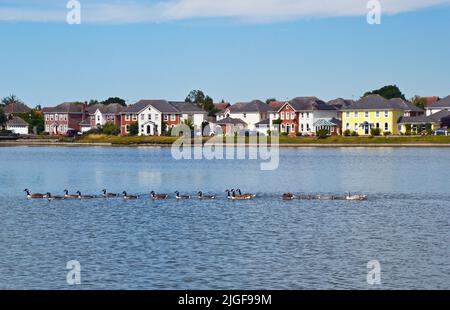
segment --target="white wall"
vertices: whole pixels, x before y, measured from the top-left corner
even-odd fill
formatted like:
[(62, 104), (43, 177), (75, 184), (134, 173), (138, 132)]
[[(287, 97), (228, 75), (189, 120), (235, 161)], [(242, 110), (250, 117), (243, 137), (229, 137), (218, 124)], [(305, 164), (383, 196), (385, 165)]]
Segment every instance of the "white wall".
[(230, 113), (230, 117), (236, 119), (240, 119), (245, 122), (247, 123), (247, 125), (248, 129), (253, 131), (256, 129), (255, 124), (258, 123), (263, 120), (261, 117), (262, 116), (258, 113)]
[(29, 134), (29, 130), (28, 126), (13, 126), (15, 127), (7, 125), (6, 130), (13, 132), (14, 134), (27, 135)]
[(426, 111), (426, 116), (431, 116), (429, 115), (435, 114), (441, 111), (446, 110), (450, 110), (449, 108), (427, 108)]
[(139, 133), (140, 136), (145, 135), (147, 135), (146, 125), (143, 129), (142, 127), (143, 125), (148, 123), (150, 121), (156, 124), (157, 126), (157, 132), (153, 132), (155, 128), (151, 128), (151, 132), (150, 135), (161, 135), (162, 133), (161, 122), (162, 118), (162, 114), (157, 110), (151, 106), (149, 106), (140, 113), (139, 113), (138, 117)]

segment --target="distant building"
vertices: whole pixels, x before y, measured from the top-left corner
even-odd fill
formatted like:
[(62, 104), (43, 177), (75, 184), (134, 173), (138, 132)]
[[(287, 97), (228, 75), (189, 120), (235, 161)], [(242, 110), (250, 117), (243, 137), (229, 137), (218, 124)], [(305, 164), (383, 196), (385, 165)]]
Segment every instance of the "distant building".
[(70, 130), (75, 130), (81, 132), (81, 128), (80, 123), (88, 117), (87, 106), (85, 103), (67, 102), (61, 104), (54, 107), (43, 108), (42, 112), (44, 116), (45, 124), (45, 131), (51, 135), (65, 135)]
[(8, 120), (6, 124), (6, 130), (10, 131), (16, 134), (24, 135), (28, 135), (29, 133), (29, 126), (27, 122), (26, 122), (22, 119), (11, 114), (8, 116)]
[(430, 105), (427, 105), (425, 109), (426, 109), (426, 115), (429, 116), (436, 113), (443, 111), (443, 110), (450, 111), (450, 96), (447, 96), (447, 97), (438, 101), (437, 101)]
[(237, 103), (228, 107), (221, 113), (217, 115), (217, 121), (227, 118), (235, 119), (239, 119), (246, 123), (248, 129), (253, 131), (256, 130), (256, 124), (264, 120), (269, 118), (269, 114), (270, 108), (267, 104), (259, 100), (253, 100), (255, 101)]
[(33, 110), (30, 108), (22, 103), (10, 103), (12, 104), (8, 104), (4, 109), (4, 112), (7, 116), (12, 115), (16, 115), (25, 113), (29, 113)]

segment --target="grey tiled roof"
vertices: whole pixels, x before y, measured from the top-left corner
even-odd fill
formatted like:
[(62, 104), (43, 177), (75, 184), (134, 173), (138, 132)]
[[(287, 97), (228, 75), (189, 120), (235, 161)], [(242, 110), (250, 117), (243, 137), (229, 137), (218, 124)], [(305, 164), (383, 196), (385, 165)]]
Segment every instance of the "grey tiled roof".
[(12, 117), (11, 119), (7, 121), (7, 125), (10, 126), (14, 127), (21, 126), (28, 126), (28, 123), (21, 118), (17, 117)]
[(248, 124), (243, 121), (244, 120), (233, 118), (228, 117), (216, 122), (216, 124), (221, 125), (227, 125), (229, 124), (236, 125), (243, 124), (241, 125), (246, 125)]
[(188, 113), (186, 114), (192, 113), (203, 114), (207, 114), (207, 112), (197, 105), (193, 103), (181, 102), (176, 102), (170, 101), (169, 103), (173, 106), (181, 113)]
[(102, 114), (119, 114), (126, 110), (126, 107), (123, 106), (117, 103), (115, 103), (113, 104), (106, 105), (102, 104), (97, 104), (93, 105), (90, 107), (88, 107), (88, 110), (89, 114), (95, 114), (96, 110), (100, 110)]
[(4, 108), (4, 112), (7, 114), (16, 114), (27, 113), (31, 111), (31, 110), (29, 107), (22, 103), (11, 103)]
[(297, 97), (288, 102), (292, 107), (296, 111), (303, 111), (324, 110), (336, 110), (336, 107), (327, 104), (323, 101), (319, 99), (316, 97)]
[(74, 102), (65, 102), (55, 107), (51, 107), (43, 108), (42, 112), (45, 113), (82, 113), (82, 103)]
[(369, 95), (364, 97), (357, 101), (353, 104), (345, 108), (341, 109), (345, 111), (348, 110), (387, 110), (394, 109), (399, 110), (410, 111), (423, 112), (423, 110), (400, 98), (396, 98), (388, 100), (379, 95)]
[(444, 110), (437, 113), (427, 116), (421, 115), (423, 116), (409, 117), (402, 117), (399, 121), (400, 124), (420, 124), (435, 123), (439, 123), (445, 118), (446, 118), (450, 117), (450, 111)]
[(255, 101), (247, 102), (243, 102), (237, 103), (229, 107), (230, 112), (233, 113), (265, 113), (269, 111), (269, 106), (265, 103), (259, 100), (253, 100)]
[(337, 98), (337, 99), (332, 100), (327, 103), (329, 105), (335, 106), (337, 109), (341, 109), (350, 106), (356, 102), (353, 100), (345, 99), (341, 98)]
[(83, 121), (79, 123), (79, 125), (84, 126), (90, 126), (91, 124), (91, 122), (90, 117), (86, 117)]
[(442, 119), (450, 117), (450, 111), (444, 110), (443, 110), (439, 112), (428, 116), (428, 121), (431, 122), (437, 123), (442, 121)]
[(264, 119), (266, 120), (263, 120), (255, 124), (255, 126), (265, 125), (266, 126), (270, 125), (270, 120), (268, 119)]
[(447, 98), (442, 99), (431, 105), (427, 108), (433, 109), (434, 108), (450, 108), (450, 96), (445, 97)]

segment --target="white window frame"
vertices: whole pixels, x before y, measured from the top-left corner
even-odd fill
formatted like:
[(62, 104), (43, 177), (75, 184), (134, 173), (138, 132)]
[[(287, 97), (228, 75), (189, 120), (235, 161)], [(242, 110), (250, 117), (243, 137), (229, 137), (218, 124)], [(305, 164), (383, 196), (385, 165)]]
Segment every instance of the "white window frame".
[(284, 112), (281, 112), (280, 115), (280, 119), (283, 120), (284, 120)]
[(130, 121), (130, 115), (126, 114), (128, 115), (125, 115), (125, 121)]
[(171, 114), (170, 119), (171, 117), (171, 121), (176, 121), (176, 115), (175, 114)]

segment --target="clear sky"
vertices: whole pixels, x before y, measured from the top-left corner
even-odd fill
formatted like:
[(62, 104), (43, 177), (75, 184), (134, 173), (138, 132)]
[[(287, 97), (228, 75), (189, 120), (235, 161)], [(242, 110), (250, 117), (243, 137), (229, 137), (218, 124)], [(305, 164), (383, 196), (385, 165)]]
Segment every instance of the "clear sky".
[(29, 105), (52, 106), (64, 101), (81, 101), (118, 96), (132, 103), (140, 99), (158, 99), (183, 100), (191, 89), (201, 89), (218, 101), (223, 99), (232, 102), (271, 98), (288, 99), (298, 96), (316, 96), (326, 101), (339, 97), (358, 99), (364, 92), (389, 84), (397, 84), (408, 98), (416, 95), (445, 97), (450, 94), (450, 1), (390, 0), (381, 1), (383, 12), (381, 25), (369, 25), (366, 20), (366, 0), (323, 1), (317, 0), (225, 0), (113, 1), (81, 1), (82, 25), (70, 25), (65, 22), (67, 10), (65, 1), (1, 0), (0, 7), (0, 98), (14, 93)]

